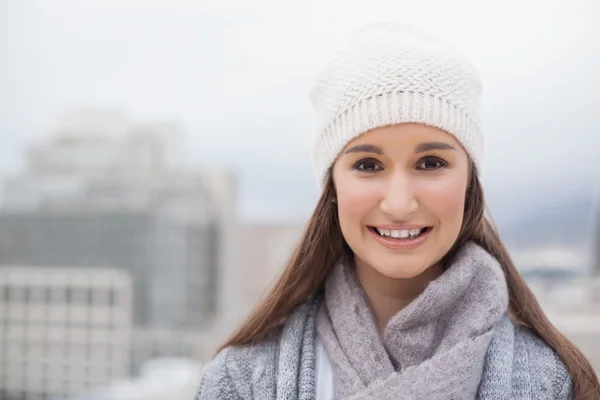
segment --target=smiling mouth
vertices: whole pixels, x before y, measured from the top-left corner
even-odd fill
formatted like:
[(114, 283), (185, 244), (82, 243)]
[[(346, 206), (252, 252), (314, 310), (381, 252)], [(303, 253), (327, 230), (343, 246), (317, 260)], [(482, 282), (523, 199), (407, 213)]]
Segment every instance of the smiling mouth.
[(430, 227), (426, 227), (410, 229), (386, 229), (369, 226), (367, 228), (379, 236), (388, 239), (396, 240), (400, 241), (405, 240), (413, 240), (422, 236), (428, 233), (432, 228)]

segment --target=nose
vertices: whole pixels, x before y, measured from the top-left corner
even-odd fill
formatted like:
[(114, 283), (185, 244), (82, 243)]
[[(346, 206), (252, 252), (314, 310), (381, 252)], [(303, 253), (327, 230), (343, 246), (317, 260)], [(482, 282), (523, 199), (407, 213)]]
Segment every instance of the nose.
[(410, 178), (404, 172), (397, 172), (390, 176), (384, 188), (384, 191), (380, 205), (381, 210), (393, 220), (404, 220), (413, 213), (416, 212), (419, 206), (414, 188)]

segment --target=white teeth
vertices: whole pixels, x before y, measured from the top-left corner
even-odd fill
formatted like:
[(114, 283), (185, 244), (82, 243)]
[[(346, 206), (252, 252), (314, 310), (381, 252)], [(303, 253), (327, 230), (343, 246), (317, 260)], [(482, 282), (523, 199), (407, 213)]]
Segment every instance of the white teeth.
[(385, 229), (375, 228), (378, 233), (382, 236), (390, 237), (391, 235), (391, 234), (390, 230)]
[(410, 230), (409, 234), (413, 237), (417, 236), (421, 233), (422, 229), (412, 229), (414, 230)]
[(409, 237), (413, 238), (419, 235), (423, 230), (422, 228), (417, 229), (407, 230), (392, 230), (386, 229), (376, 228), (377, 232), (382, 236), (403, 239), (405, 239)]

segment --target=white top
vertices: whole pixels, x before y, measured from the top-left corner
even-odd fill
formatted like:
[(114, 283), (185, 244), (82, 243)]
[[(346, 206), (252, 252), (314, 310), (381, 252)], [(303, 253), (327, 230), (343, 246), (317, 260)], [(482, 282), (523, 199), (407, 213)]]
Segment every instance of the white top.
[(318, 336), (316, 341), (315, 370), (316, 400), (334, 400), (334, 383), (332, 367), (326, 352)]

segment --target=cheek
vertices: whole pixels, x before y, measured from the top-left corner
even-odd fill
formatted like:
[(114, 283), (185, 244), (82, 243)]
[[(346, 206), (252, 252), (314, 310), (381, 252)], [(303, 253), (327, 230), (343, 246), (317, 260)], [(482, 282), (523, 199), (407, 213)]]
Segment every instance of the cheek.
[(336, 183), (337, 203), (341, 229), (346, 232), (352, 230), (361, 229), (362, 224), (365, 219), (373, 210), (377, 208), (379, 201), (378, 188), (371, 182), (362, 182), (358, 179), (347, 179), (341, 178)]
[(434, 215), (442, 223), (461, 224), (463, 216), (464, 210), (466, 187), (466, 181), (457, 177), (449, 177), (449, 179), (423, 184), (420, 188), (420, 202), (422, 206), (426, 208), (428, 212)]

